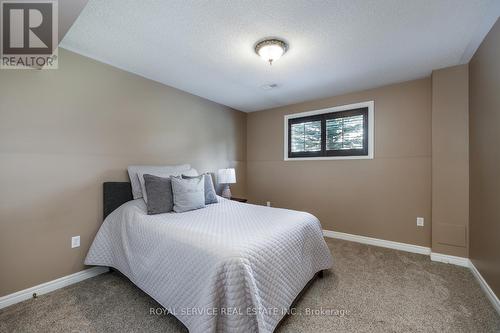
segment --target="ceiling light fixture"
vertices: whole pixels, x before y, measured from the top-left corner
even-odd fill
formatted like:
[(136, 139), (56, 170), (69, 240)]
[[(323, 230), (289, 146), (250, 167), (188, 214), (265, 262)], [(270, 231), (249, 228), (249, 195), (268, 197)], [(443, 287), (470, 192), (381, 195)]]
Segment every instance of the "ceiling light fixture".
[(271, 65), (277, 60), (284, 54), (285, 54), (288, 49), (288, 45), (284, 41), (274, 38), (269, 38), (258, 42), (255, 46), (255, 51), (260, 57)]

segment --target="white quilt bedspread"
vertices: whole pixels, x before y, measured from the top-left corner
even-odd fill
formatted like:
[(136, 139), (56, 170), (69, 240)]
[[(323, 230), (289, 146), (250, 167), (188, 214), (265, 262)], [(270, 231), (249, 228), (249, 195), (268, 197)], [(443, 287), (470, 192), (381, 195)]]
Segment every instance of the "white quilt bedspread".
[(316, 272), (330, 268), (332, 264), (331, 254), (324, 240), (319, 220), (309, 213), (240, 203), (219, 197), (219, 203), (210, 205), (203, 209), (182, 213), (147, 215), (144, 201), (140, 199), (127, 202), (108, 216), (96, 236), (85, 261), (86, 265), (98, 265), (114, 267), (127, 276), (132, 282), (157, 301), (184, 323), (190, 332), (272, 332), (285, 314), (292, 302)]

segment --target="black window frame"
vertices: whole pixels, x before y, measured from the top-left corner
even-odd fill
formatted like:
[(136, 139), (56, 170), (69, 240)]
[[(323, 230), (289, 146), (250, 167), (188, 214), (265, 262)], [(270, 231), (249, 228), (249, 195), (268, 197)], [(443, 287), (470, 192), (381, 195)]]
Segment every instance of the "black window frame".
[[(361, 107), (347, 110), (330, 112), (301, 117), (289, 118), (287, 126), (288, 154), (288, 159), (299, 158), (332, 157), (369, 156), (369, 108), (367, 107)], [(363, 149), (326, 150), (326, 120), (333, 119), (342, 118), (355, 116), (358, 115), (363, 115)], [(312, 152), (292, 152), (292, 144), (291, 128), (293, 124), (315, 121), (319, 120), (321, 121), (321, 150)]]

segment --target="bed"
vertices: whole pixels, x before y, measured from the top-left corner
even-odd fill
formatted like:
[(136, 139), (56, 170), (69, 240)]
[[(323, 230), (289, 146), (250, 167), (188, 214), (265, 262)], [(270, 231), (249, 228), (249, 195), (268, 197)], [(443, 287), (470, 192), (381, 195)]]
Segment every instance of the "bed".
[(129, 183), (108, 183), (105, 187), (104, 203), (105, 219), (93, 242), (84, 264), (113, 267), (118, 270), (180, 320), (192, 333), (203, 332), (273, 332), (279, 322), (286, 314), (293, 301), (316, 273), (328, 269), (332, 266), (331, 254), (323, 238), (319, 219), (308, 213), (248, 204), (229, 200), (219, 197), (219, 203), (209, 205), (205, 208), (183, 213), (170, 213), (155, 215), (147, 215), (144, 199), (131, 200)]

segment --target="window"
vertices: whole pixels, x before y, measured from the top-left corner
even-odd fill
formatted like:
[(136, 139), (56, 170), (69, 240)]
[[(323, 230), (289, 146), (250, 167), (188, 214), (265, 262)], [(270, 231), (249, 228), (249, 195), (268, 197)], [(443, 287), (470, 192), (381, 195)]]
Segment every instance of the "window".
[(285, 160), (302, 159), (337, 159), (360, 158), (373, 158), (373, 101), (355, 104), (285, 116)]

